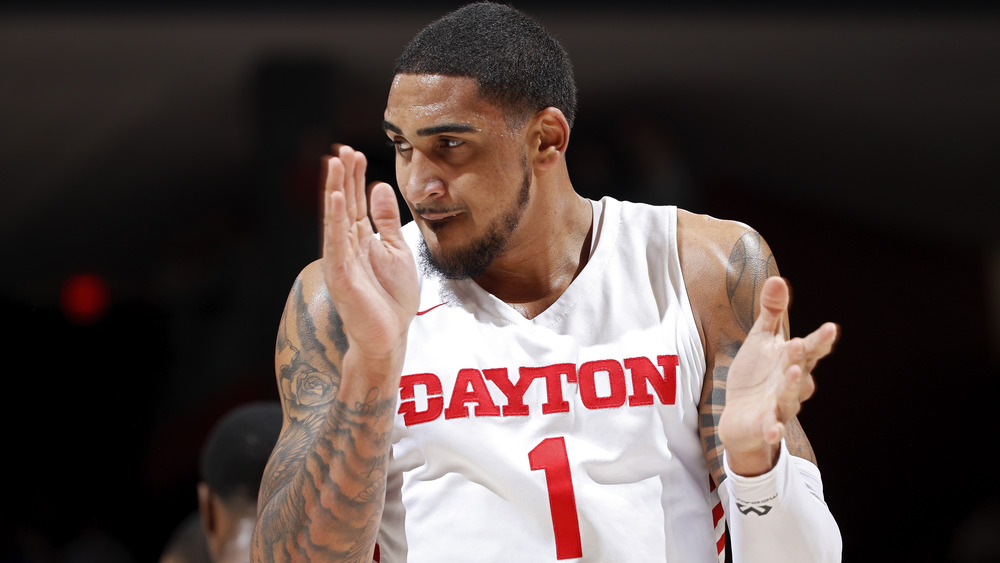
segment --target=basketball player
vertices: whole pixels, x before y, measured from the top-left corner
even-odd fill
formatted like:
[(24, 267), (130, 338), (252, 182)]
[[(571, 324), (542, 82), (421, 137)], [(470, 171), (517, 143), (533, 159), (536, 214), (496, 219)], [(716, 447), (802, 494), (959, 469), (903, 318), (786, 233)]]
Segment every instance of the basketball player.
[(821, 474), (795, 413), (813, 391), (812, 369), (830, 351), (839, 330), (830, 322), (803, 338), (786, 339), (789, 291), (764, 240), (745, 224), (614, 199), (588, 200), (575, 193), (565, 162), (577, 101), (572, 69), (565, 51), (534, 20), (506, 6), (480, 3), (453, 12), (419, 32), (398, 59), (382, 126), (396, 153), (396, 180), (414, 220), (403, 226), (391, 186), (376, 182), (366, 198), (366, 156), (341, 145), (327, 161), (323, 258), (306, 266), (291, 288), (276, 345), (276, 372), (285, 412), (284, 429), (265, 473), (253, 546), (253, 561), (476, 561), (713, 562), (723, 560), (728, 529), (735, 561), (840, 561), (841, 541), (838, 527), (823, 499)]

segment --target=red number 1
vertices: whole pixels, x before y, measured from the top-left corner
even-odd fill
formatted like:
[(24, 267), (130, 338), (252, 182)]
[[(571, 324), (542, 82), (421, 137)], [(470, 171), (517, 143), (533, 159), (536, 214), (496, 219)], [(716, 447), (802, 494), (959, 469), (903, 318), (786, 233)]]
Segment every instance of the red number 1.
[(544, 470), (548, 492), (550, 508), (556, 545), (556, 555), (558, 560), (582, 557), (581, 540), (571, 473), (564, 438), (546, 438), (528, 453), (531, 470)]

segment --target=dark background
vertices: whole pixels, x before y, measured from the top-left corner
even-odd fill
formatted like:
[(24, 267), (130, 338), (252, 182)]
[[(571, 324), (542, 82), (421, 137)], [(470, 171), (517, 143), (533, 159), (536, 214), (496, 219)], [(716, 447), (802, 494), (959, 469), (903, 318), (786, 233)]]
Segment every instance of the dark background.
[[(239, 402), (276, 398), (271, 352), (287, 289), (301, 267), (318, 256), (317, 161), (333, 141), (348, 142), (371, 155), (371, 178), (393, 180), (391, 155), (378, 131), (393, 59), (413, 32), (457, 3), (382, 3), (376, 8), (320, 3), (143, 3), (14, 3), (0, 12), (0, 255), (4, 345), (6, 472), (0, 561), (154, 561), (175, 524), (195, 507), (196, 462), (201, 440), (217, 417)], [(690, 210), (747, 222), (767, 238), (794, 290), (793, 333), (802, 334), (828, 319), (841, 323), (844, 338), (817, 373), (819, 390), (800, 415), (823, 468), (827, 499), (844, 532), (844, 561), (995, 561), (1000, 527), (994, 463), (1000, 340), (1000, 253), (997, 157), (1000, 139), (1000, 13), (969, 4), (859, 3), (675, 3), (655, 9), (625, 1), (601, 10), (575, 2), (520, 3), (560, 38), (574, 59), (581, 91), (580, 112), (567, 157), (580, 193), (680, 205)], [(60, 296), (79, 273), (106, 282), (109, 302), (87, 318), (72, 314)], [(965, 557), (979, 546), (994, 555), (986, 560)]]

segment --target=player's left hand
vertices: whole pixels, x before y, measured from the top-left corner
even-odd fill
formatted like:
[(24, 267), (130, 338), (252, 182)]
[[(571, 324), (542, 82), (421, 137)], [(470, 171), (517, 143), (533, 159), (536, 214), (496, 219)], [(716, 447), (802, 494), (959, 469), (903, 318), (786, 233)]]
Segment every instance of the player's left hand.
[(741, 475), (760, 475), (773, 467), (780, 442), (785, 433), (785, 426), (799, 411), (803, 402), (812, 396), (816, 386), (811, 372), (819, 361), (830, 353), (839, 335), (839, 327), (833, 323), (825, 323), (806, 337), (786, 340), (782, 328), (782, 321), (787, 311), (790, 299), (789, 287), (783, 278), (775, 276), (766, 280), (761, 290), (760, 313), (729, 369), (726, 387), (726, 405), (721, 416), (718, 430), (731, 469)]

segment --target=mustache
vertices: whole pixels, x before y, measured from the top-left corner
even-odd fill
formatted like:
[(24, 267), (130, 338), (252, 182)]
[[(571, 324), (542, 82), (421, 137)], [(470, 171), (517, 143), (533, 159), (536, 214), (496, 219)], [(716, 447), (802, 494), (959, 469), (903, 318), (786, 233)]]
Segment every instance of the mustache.
[(414, 211), (419, 214), (447, 214), (459, 212), (464, 210), (463, 208), (455, 207), (451, 207), (421, 206), (414, 205)]

